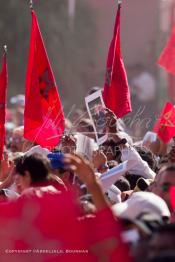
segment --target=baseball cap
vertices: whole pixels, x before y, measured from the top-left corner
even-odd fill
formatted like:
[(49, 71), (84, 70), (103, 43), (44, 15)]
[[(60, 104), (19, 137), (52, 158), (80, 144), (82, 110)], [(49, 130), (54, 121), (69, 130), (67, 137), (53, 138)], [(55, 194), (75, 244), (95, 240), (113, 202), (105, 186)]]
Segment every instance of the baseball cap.
[(133, 219), (135, 219), (144, 213), (149, 213), (157, 215), (161, 217), (170, 217), (170, 213), (168, 208), (164, 200), (158, 196), (153, 193), (149, 192), (137, 192), (132, 194), (132, 195), (129, 199), (124, 202), (113, 205), (112, 208), (114, 215), (115, 215), (120, 218)]
[(137, 182), (135, 189), (134, 187), (134, 192), (145, 191), (146, 191), (146, 190), (149, 186), (154, 180), (152, 179), (146, 179), (142, 177), (138, 179)]
[(107, 194), (109, 199), (114, 203), (120, 203), (121, 201), (121, 191), (114, 185), (113, 185), (108, 189)]

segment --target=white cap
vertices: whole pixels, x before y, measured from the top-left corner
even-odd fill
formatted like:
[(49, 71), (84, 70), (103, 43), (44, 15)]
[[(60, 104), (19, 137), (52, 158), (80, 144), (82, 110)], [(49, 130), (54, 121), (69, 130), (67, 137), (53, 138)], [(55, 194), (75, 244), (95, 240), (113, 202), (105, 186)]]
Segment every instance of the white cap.
[(131, 219), (131, 220), (135, 219), (140, 215), (144, 213), (148, 213), (155, 214), (161, 217), (170, 217), (170, 213), (168, 208), (164, 200), (158, 196), (150, 192), (137, 192), (132, 194), (131, 198), (130, 198), (126, 201), (125, 202), (113, 205), (112, 209), (114, 214), (118, 217), (122, 218)]
[(36, 153), (39, 154), (43, 155), (47, 157), (47, 156), (50, 152), (48, 149), (44, 148), (42, 148), (42, 147), (38, 145), (39, 146), (35, 146), (30, 149), (26, 152), (25, 153), (26, 156), (29, 156)]
[(109, 199), (114, 203), (120, 203), (121, 201), (121, 191), (114, 185), (112, 185), (108, 191), (107, 191)]

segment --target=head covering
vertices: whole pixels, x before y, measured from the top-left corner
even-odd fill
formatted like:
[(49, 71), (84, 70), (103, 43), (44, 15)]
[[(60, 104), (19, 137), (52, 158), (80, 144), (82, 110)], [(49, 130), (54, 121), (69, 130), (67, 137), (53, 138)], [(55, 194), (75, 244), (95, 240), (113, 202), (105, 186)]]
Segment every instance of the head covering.
[(113, 184), (107, 192), (108, 198), (114, 203), (120, 203), (121, 201), (121, 191), (114, 185)]
[(39, 154), (43, 155), (47, 157), (47, 155), (51, 152), (46, 148), (42, 148), (42, 147), (38, 145), (39, 146), (35, 146), (30, 149), (26, 152), (25, 151), (25, 156), (29, 156), (36, 153)]
[(138, 179), (137, 182), (135, 189), (134, 187), (134, 192), (145, 191), (146, 191), (146, 190), (149, 186), (154, 180), (152, 179), (146, 179), (142, 177)]
[(126, 201), (122, 203), (116, 204), (112, 207), (112, 209), (115, 215), (121, 218), (131, 219), (135, 219), (142, 214), (146, 213), (151, 214), (149, 213), (157, 215), (161, 217), (170, 217), (170, 213), (168, 208), (164, 200), (158, 196), (150, 192), (137, 192), (132, 194), (131, 198), (130, 198)]

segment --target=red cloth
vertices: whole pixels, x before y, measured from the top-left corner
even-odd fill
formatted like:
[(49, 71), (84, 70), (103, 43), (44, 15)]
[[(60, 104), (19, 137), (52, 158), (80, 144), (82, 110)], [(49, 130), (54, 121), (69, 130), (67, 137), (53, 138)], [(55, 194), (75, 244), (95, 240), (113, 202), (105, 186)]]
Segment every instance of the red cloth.
[(171, 188), (170, 194), (171, 198), (171, 202), (172, 210), (175, 211), (175, 186)]
[(129, 252), (128, 246), (123, 243), (121, 236), (122, 228), (119, 222), (115, 220), (112, 213), (110, 209), (107, 208), (97, 212), (95, 217), (91, 219), (87, 218), (84, 224), (83, 231), (86, 236), (89, 253), (91, 256), (91, 261), (121, 261), (130, 262), (132, 261)]
[(154, 132), (157, 133), (158, 137), (165, 143), (168, 143), (175, 135), (175, 107), (169, 102), (167, 102), (164, 107), (160, 116), (154, 128)]
[(25, 93), (26, 100), (24, 118), (24, 137), (32, 142), (36, 143), (44, 147), (51, 149), (57, 145), (64, 130), (64, 116), (60, 99), (57, 91), (57, 87), (56, 83), (50, 64), (46, 51), (38, 23), (37, 18), (33, 10), (32, 13), (32, 23), (29, 55), (28, 62), (28, 66), (26, 80), (26, 95)]
[(7, 92), (8, 78), (8, 74), (7, 63), (6, 54), (5, 52), (3, 56), (3, 60), (2, 69), (0, 75), (0, 159), (1, 161), (4, 147), (5, 139), (5, 126), (6, 108), (6, 96)]
[[(0, 246), (1, 259), (7, 261), (18, 261), (30, 258), (31, 261), (54, 262), (59, 261), (63, 262), (72, 261), (82, 261), (93, 262), (105, 260), (106, 261), (123, 261), (127, 262), (131, 261), (128, 253), (128, 249), (122, 242), (121, 235), (121, 229), (119, 224), (113, 217), (110, 209), (106, 209), (98, 212), (95, 218), (89, 219), (85, 218), (83, 222), (78, 219), (79, 209), (75, 203), (76, 201), (71, 193), (56, 193), (50, 194), (45, 191), (39, 194), (38, 189), (33, 189), (33, 194), (25, 195), (21, 196), (16, 202), (7, 204), (0, 204), (0, 234), (2, 238)], [(30, 254), (12, 253), (6, 253), (5, 250), (25, 250), (29, 250)]]
[(175, 26), (172, 31), (171, 35), (166, 46), (162, 52), (158, 60), (158, 64), (163, 67), (166, 71), (175, 75)]
[(115, 113), (118, 118), (121, 118), (128, 113), (132, 111), (131, 107), (130, 94), (126, 73), (122, 57), (120, 46), (120, 8), (119, 6), (116, 18), (114, 33), (112, 41), (110, 45), (107, 62), (106, 79), (104, 89), (103, 97), (106, 107), (110, 109)]

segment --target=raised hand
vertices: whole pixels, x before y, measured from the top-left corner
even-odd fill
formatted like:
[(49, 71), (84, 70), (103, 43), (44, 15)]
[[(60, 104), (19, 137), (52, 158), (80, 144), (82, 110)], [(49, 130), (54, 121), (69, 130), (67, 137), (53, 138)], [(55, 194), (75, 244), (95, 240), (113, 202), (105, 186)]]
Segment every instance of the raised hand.
[(105, 112), (106, 120), (106, 130), (109, 135), (112, 134), (118, 133), (116, 132), (118, 131), (117, 124), (117, 119), (116, 115), (109, 109), (107, 108), (105, 109), (106, 113)]
[(102, 151), (98, 150), (96, 151), (94, 151), (92, 157), (92, 161), (95, 169), (98, 170), (98, 171), (103, 173), (104, 172), (108, 169), (107, 166), (107, 158), (106, 156)]
[(67, 166), (68, 164), (69, 169), (70, 169), (75, 172), (81, 181), (87, 185), (87, 187), (91, 187), (92, 186), (97, 182), (96, 179), (96, 177), (93, 168), (88, 161), (81, 156), (80, 155), (76, 155), (66, 154), (65, 157), (64, 161)]
[(86, 184), (88, 191), (91, 193), (93, 201), (98, 211), (99, 210), (108, 207), (108, 204), (105, 198), (100, 185), (99, 181), (92, 168), (89, 162), (82, 157), (78, 155), (73, 155), (67, 154), (65, 155), (65, 159), (64, 161), (67, 165), (71, 170), (76, 172), (77, 175), (82, 182)]

